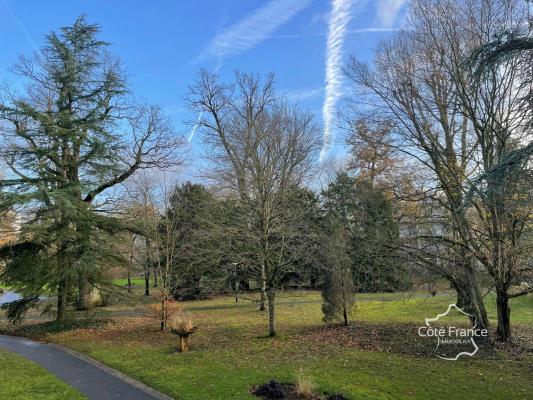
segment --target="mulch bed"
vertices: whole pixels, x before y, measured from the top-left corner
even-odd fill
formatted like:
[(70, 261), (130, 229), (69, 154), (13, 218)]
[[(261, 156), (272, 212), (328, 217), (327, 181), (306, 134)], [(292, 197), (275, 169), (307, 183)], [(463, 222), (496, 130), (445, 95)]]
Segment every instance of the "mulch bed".
[(252, 388), (250, 393), (264, 400), (349, 400), (340, 394), (327, 395), (329, 394), (322, 395), (314, 394), (309, 397), (303, 397), (297, 394), (296, 385), (292, 384), (283, 384), (273, 380), (272, 380), (264, 384), (252, 387)]

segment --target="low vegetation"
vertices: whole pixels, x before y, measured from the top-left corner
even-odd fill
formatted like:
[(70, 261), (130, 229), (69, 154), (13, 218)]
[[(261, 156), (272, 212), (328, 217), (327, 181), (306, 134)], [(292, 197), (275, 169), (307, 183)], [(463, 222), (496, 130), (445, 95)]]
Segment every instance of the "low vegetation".
[[(274, 338), (266, 337), (264, 312), (258, 312), (255, 303), (244, 300), (236, 303), (230, 295), (204, 300), (182, 302), (183, 310), (191, 314), (199, 328), (190, 344), (190, 353), (176, 354), (176, 336), (168, 332), (162, 332), (147, 311), (156, 299), (144, 297), (142, 287), (134, 290), (136, 305), (122, 304), (93, 310), (93, 318), (107, 317), (100, 324), (71, 324), (68, 330), (58, 330), (37, 320), (29, 320), (17, 329), (4, 322), (4, 330), (63, 345), (84, 353), (178, 399), (189, 400), (254, 399), (251, 389), (274, 379), (284, 385), (296, 385), (301, 367), (305, 373), (305, 378), (315, 384), (314, 395), (340, 394), (349, 399), (438, 399), (459, 398), (458, 387), (471, 399), (484, 399), (490, 391), (492, 398), (525, 399), (531, 391), (533, 356), (531, 349), (533, 326), (533, 295), (513, 299), (511, 304), (520, 347), (487, 349), (472, 358), (463, 358), (455, 362), (442, 361), (433, 355), (434, 343), (427, 343), (417, 336), (416, 330), (427, 317), (443, 311), (453, 296), (449, 291), (430, 298), (426, 293), (362, 294), (356, 296), (356, 307), (352, 313), (353, 322), (349, 326), (325, 325), (322, 320), (320, 292), (308, 291), (283, 292), (278, 297), (278, 321), (283, 333)], [(489, 315), (495, 317), (495, 305), (492, 298), (487, 302)], [(135, 314), (124, 312), (132, 309), (137, 310)]]
[(302, 367), (298, 372), (296, 383), (296, 393), (300, 398), (305, 399), (311, 399), (314, 395), (314, 391), (316, 387), (312, 379), (310, 379), (304, 372)]
[(4, 399), (15, 400), (62, 400), (66, 399), (73, 400), (80, 400), (85, 399), (85, 397), (44, 369), (20, 356), (0, 349), (0, 397)]

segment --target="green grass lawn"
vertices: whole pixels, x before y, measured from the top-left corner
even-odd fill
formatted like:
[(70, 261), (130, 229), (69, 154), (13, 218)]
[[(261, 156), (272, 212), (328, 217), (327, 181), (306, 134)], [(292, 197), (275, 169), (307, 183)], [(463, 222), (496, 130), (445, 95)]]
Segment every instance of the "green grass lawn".
[(79, 400), (87, 398), (78, 392), (35, 363), (31, 362), (20, 356), (0, 349), (0, 399), (13, 400)]
[[(533, 359), (531, 355), (512, 357), (505, 353), (496, 352), (489, 357), (462, 358), (455, 362), (441, 360), (431, 355), (420, 355), (413, 351), (421, 339), (416, 335), (416, 327), (423, 323), (425, 318), (443, 312), (453, 297), (445, 295), (429, 298), (407, 294), (392, 294), (378, 295), (383, 301), (376, 300), (376, 294), (361, 295), (354, 316), (353, 331), (325, 327), (322, 321), (320, 293), (316, 292), (287, 292), (278, 297), (277, 318), (280, 335), (275, 338), (265, 338), (267, 315), (256, 310), (256, 303), (242, 298), (237, 305), (230, 295), (208, 300), (182, 303), (183, 307), (191, 313), (200, 330), (191, 337), (192, 352), (184, 354), (176, 353), (177, 337), (167, 332), (159, 332), (157, 322), (146, 309), (137, 316), (123, 316), (124, 305), (101, 309), (107, 317), (117, 313), (110, 324), (88, 328), (74, 328), (62, 332), (42, 333), (47, 330), (27, 330), (26, 334), (61, 344), (87, 354), (177, 399), (186, 400), (255, 399), (249, 392), (251, 386), (274, 378), (284, 382), (293, 382), (300, 367), (316, 383), (319, 392), (340, 392), (353, 399), (533, 399)], [(511, 306), (516, 325), (528, 329), (533, 327), (533, 295), (513, 299)], [(387, 331), (397, 326), (403, 327), (388, 337)], [(136, 289), (135, 293), (144, 303), (148, 300)], [(493, 316), (493, 306), (489, 304), (489, 311)], [(365, 349), (365, 343), (374, 347)]]
[[(128, 282), (128, 278), (120, 278), (112, 281), (112, 283), (116, 285), (121, 287), (126, 286)], [(131, 283), (136, 286), (140, 286), (144, 288), (145, 282), (144, 278), (131, 278)], [(152, 280), (150, 283), (152, 284)]]
[[(456, 299), (455, 294), (446, 291), (439, 296), (426, 298), (420, 298), (413, 295), (404, 294), (402, 299), (395, 301), (381, 301), (357, 302), (354, 312), (354, 318), (367, 321), (401, 321), (405, 322), (414, 321), (424, 321), (424, 318), (434, 316), (445, 311), (448, 304), (455, 303)], [(533, 296), (522, 296), (511, 300), (512, 323), (525, 323), (533, 325)], [(490, 293), (486, 298), (486, 303), (487, 312), (492, 323), (496, 324), (497, 318), (495, 303), (495, 297)]]

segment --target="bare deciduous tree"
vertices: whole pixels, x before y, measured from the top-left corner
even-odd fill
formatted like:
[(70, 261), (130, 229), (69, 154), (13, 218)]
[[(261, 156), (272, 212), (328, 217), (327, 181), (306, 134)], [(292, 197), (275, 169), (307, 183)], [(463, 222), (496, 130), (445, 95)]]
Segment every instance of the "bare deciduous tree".
[(196, 111), (204, 113), (199, 122), (211, 150), (210, 157), (213, 168), (210, 175), (222, 188), (232, 190), (238, 193), (246, 214), (247, 231), (254, 238), (256, 258), (262, 289), (262, 305), (265, 294), (268, 300), (269, 322), (269, 335), (275, 335), (275, 297), (277, 281), (283, 269), (295, 262), (294, 253), (290, 249), (297, 231), (298, 216), (292, 213), (289, 204), (293, 189), (302, 185), (314, 166), (315, 157), (320, 145), (317, 128), (313, 121), (312, 115), (292, 107), (274, 93), (272, 75), (263, 80), (256, 76), (236, 73), (234, 85), (226, 86), (218, 83), (215, 76), (202, 72), (196, 85), (192, 87), (189, 102)]
[[(448, 279), (457, 290), (459, 299), (484, 327), (488, 322), (476, 276), (477, 267), (482, 265), (493, 279), (496, 289), (498, 309), (498, 337), (502, 340), (510, 339), (508, 291), (516, 272), (521, 251), (520, 238), (528, 224), (530, 211), (524, 210), (524, 201), (519, 208), (513, 200), (514, 194), (502, 179), (486, 175), (515, 148), (517, 143), (530, 140), (524, 124), (529, 117), (523, 108), (524, 92), (530, 91), (520, 79), (521, 64), (515, 60), (509, 60), (479, 77), (470, 69), (467, 60), (472, 51), (490, 40), (498, 32), (523, 25), (527, 20), (523, 2), (500, 1), (416, 0), (411, 7), (411, 30), (401, 32), (380, 45), (373, 70), (353, 60), (347, 72), (351, 79), (371, 93), (376, 105), (386, 106), (382, 116), (394, 121), (398, 139), (396, 145), (413, 160), (432, 173), (433, 178), (423, 190), (447, 215), (441, 227), (430, 235), (432, 241), (437, 241), (453, 252), (454, 257), (440, 264), (440, 273)], [(478, 176), (487, 176), (482, 186)], [(429, 258), (423, 255), (417, 258), (422, 262)]]

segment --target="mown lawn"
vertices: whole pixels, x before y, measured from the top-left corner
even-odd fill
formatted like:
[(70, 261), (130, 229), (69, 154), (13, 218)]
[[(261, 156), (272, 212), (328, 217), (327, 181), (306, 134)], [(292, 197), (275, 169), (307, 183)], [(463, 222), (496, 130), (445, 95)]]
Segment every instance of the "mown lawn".
[[(189, 400), (254, 399), (249, 392), (250, 386), (275, 378), (283, 382), (293, 382), (300, 367), (317, 384), (319, 392), (340, 392), (352, 399), (533, 399), (533, 358), (531, 354), (515, 356), (499, 351), (451, 362), (438, 359), (429, 354), (416, 333), (417, 326), (424, 323), (424, 319), (443, 312), (453, 297), (444, 295), (428, 298), (410, 295), (361, 295), (354, 316), (353, 328), (325, 327), (322, 321), (320, 293), (314, 292), (289, 292), (278, 297), (278, 322), (280, 334), (275, 338), (266, 338), (266, 314), (256, 311), (256, 303), (244, 298), (237, 305), (232, 297), (221, 297), (210, 300), (183, 303), (183, 308), (191, 313), (200, 330), (192, 336), (192, 352), (185, 354), (175, 353), (177, 338), (170, 333), (158, 331), (158, 324), (147, 308), (137, 316), (124, 315), (125, 305), (96, 310), (114, 321), (105, 325), (91, 328), (74, 328), (61, 332), (47, 333), (47, 327), (23, 330), (26, 334), (61, 344), (85, 353), (177, 399)], [(513, 318), (519, 328), (529, 332), (533, 326), (533, 295), (512, 300)], [(141, 300), (140, 290), (135, 290)]]
[[(358, 302), (355, 308), (354, 315), (356, 319), (368, 321), (424, 321), (424, 318), (434, 316), (445, 311), (448, 304), (455, 303), (456, 299), (454, 294), (450, 292), (444, 292), (439, 295), (434, 297), (424, 298), (417, 297), (411, 294), (404, 294), (400, 300), (394, 301), (380, 301)], [(533, 296), (529, 295), (512, 299), (511, 308), (512, 322), (530, 324), (533, 326)], [(489, 318), (495, 325), (497, 321), (497, 317), (495, 303), (495, 297), (491, 294), (486, 296), (486, 306)]]
[(0, 398), (8, 400), (79, 400), (87, 398), (78, 392), (35, 363), (31, 362), (20, 356), (0, 349)]
[[(131, 278), (131, 283), (136, 286), (139, 286), (144, 287), (145, 283), (145, 280), (142, 278)], [(128, 282), (128, 279), (126, 278), (121, 278), (117, 279), (114, 279), (112, 283), (119, 286), (126, 286)]]

